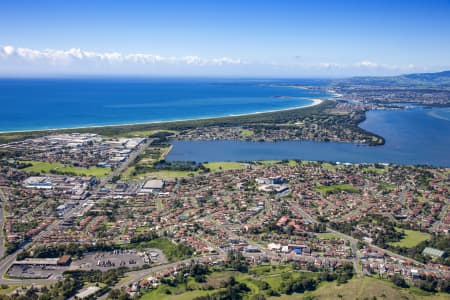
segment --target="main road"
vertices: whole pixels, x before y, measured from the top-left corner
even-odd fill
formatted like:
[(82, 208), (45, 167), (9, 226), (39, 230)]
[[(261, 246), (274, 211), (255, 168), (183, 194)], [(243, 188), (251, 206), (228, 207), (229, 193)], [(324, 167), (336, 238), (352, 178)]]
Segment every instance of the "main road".
[(5, 218), (4, 218), (7, 201), (7, 199), (2, 189), (0, 187), (0, 203), (1, 207), (0, 216), (0, 257), (3, 257), (6, 252), (6, 248), (5, 246), (6, 242), (6, 238), (4, 235), (4, 226)]
[[(15, 252), (3, 258), (0, 262), (0, 284), (31, 284), (48, 283), (52, 281), (58, 281), (56, 280), (51, 280), (47, 279), (43, 280), (37, 279), (24, 279), (22, 280), (5, 278), (4, 275), (16, 259), (17, 255), (24, 251), (27, 247), (31, 245), (53, 229), (55, 228), (74, 216), (80, 213), (86, 203), (91, 200), (89, 196), (79, 202), (77, 206), (64, 214), (61, 218), (56, 220), (44, 229), (41, 232), (22, 244)], [(115, 176), (119, 176), (155, 139), (147, 139), (147, 141), (139, 146), (137, 150), (132, 152), (125, 162), (124, 162), (111, 172), (107, 177), (102, 179), (95, 187), (90, 194), (94, 196), (96, 192), (112, 181)], [(6, 201), (6, 198), (0, 188), (0, 199), (2, 202)]]

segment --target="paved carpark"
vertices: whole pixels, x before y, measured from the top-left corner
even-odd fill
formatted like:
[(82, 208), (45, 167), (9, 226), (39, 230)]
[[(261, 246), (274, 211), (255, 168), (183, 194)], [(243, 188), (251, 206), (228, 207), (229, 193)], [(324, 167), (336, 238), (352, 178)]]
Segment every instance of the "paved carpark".
[(37, 278), (54, 279), (61, 278), (63, 273), (68, 267), (49, 266), (29, 265), (12, 265), (8, 271), (7, 274), (12, 277), (25, 279), (30, 278)]
[(136, 250), (117, 250), (106, 252), (97, 252), (85, 254), (81, 259), (72, 261), (70, 269), (74, 270), (78, 269), (85, 270), (105, 270), (122, 267), (126, 267), (130, 268), (143, 266), (145, 264), (150, 264), (148, 265), (165, 263), (168, 261), (159, 249), (151, 249), (145, 249), (144, 251), (140, 252)]

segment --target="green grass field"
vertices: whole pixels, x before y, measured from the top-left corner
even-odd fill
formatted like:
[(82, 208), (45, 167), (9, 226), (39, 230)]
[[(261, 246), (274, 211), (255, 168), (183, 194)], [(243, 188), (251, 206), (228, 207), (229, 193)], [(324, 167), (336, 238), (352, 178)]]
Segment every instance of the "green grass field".
[(397, 242), (390, 243), (390, 245), (395, 246), (406, 247), (408, 248), (413, 247), (422, 242), (431, 238), (430, 234), (418, 231), (402, 229), (400, 228), (396, 228), (397, 231), (404, 231), (405, 233), (405, 237), (401, 240)]
[(341, 238), (337, 235), (333, 233), (318, 233), (317, 236), (317, 238), (322, 239), (339, 239)]
[(111, 173), (111, 169), (107, 168), (103, 168), (95, 167), (87, 168), (75, 167), (56, 162), (50, 163), (51, 162), (31, 161), (21, 161), (24, 163), (30, 163), (33, 165), (22, 170), (27, 172), (42, 173), (47, 174), (53, 172), (62, 174), (67, 173), (73, 173), (77, 175), (84, 176), (90, 176), (103, 177)]
[[(181, 260), (188, 258), (188, 257), (179, 251), (178, 245), (170, 241), (169, 239), (165, 238), (156, 238), (156, 239), (149, 241), (140, 243), (138, 248), (156, 248), (161, 250), (164, 254), (170, 263), (171, 262)], [(133, 247), (135, 246), (137, 245), (133, 245)], [(127, 244), (130, 245), (132, 244)]]
[(330, 171), (333, 171), (337, 169), (337, 165), (336, 165), (329, 163), (325, 162), (321, 164), (321, 166)]
[(148, 173), (140, 174), (136, 177), (154, 177), (160, 179), (168, 179), (183, 178), (198, 174), (198, 171), (183, 171), (163, 170), (159, 170), (161, 171), (152, 172)]
[(272, 166), (276, 164), (278, 164), (282, 161), (278, 160), (262, 160), (260, 161), (255, 161), (256, 164), (261, 165), (265, 167), (268, 166)]
[[(316, 300), (341, 299), (352, 300), (361, 299), (393, 299), (427, 300), (425, 299), (433, 300), (435, 299), (440, 300), (449, 299), (449, 296), (444, 294), (430, 294), (416, 293), (411, 289), (403, 289), (396, 287), (389, 282), (369, 277), (365, 277), (360, 279), (354, 278), (347, 283), (339, 286), (336, 282), (322, 284), (316, 291), (306, 293), (304, 294), (314, 296)], [(301, 298), (268, 298), (271, 299), (303, 299)]]
[[(255, 161), (254, 163), (258, 165), (261, 165), (265, 167), (269, 167), (275, 165), (280, 164), (286, 161), (276, 160), (262, 160), (260, 161)], [(290, 166), (296, 166), (298, 165), (297, 161), (293, 160), (289, 160), (288, 162), (287, 160), (287, 165)]]
[[(139, 179), (143, 179), (145, 177), (153, 177), (161, 179), (166, 179), (183, 178), (199, 174), (199, 171), (182, 171), (162, 170), (158, 171), (139, 174), (135, 176), (130, 176), (134, 169), (133, 165), (123, 172), (123, 178)], [(239, 162), (210, 162), (202, 164), (207, 168), (209, 168), (211, 172), (215, 172), (229, 170), (236, 170), (245, 168), (245, 163)], [(262, 161), (255, 161), (254, 163), (259, 166), (267, 167), (283, 163), (279, 160), (264, 160)], [(287, 163), (288, 166), (296, 166), (298, 165), (297, 161), (293, 160), (289, 160)], [(171, 150), (168, 147), (167, 150)]]
[(380, 183), (378, 186), (378, 188), (379, 190), (392, 191), (396, 189), (397, 187), (394, 185), (389, 184), (385, 183)]
[[(340, 299), (354, 300), (373, 299), (392, 299), (427, 300), (442, 300), (450, 298), (448, 295), (440, 293), (434, 294), (413, 288), (405, 289), (397, 287), (389, 281), (368, 277), (362, 278), (354, 278), (347, 283), (338, 285), (337, 282), (322, 282), (315, 291), (300, 293), (295, 293), (291, 295), (282, 295), (274, 297), (266, 296), (266, 299), (279, 300), (308, 299), (307, 296), (317, 300)], [(197, 283), (191, 279), (188, 281), (188, 285), (195, 290), (187, 292), (184, 284), (174, 287), (163, 285), (145, 295), (140, 299), (149, 300), (155, 299), (160, 300), (171, 300), (180, 299), (185, 300), (192, 299), (199, 296), (204, 296), (218, 291), (221, 282), (228, 280), (229, 276), (234, 276), (237, 282), (244, 283), (252, 290), (244, 296), (244, 299), (252, 299), (252, 295), (259, 294), (263, 294), (266, 292), (259, 288), (258, 282), (264, 281), (269, 283), (271, 289), (278, 290), (282, 281), (282, 273), (290, 272), (294, 278), (313, 278), (317, 277), (317, 273), (309, 272), (299, 272), (293, 271), (291, 267), (281, 268), (273, 268), (269, 266), (262, 266), (251, 269), (251, 273), (258, 274), (257, 277), (247, 274), (240, 273), (232, 271), (214, 272), (208, 276), (206, 284)], [(201, 290), (207, 286), (213, 287), (211, 290)]]
[[(162, 289), (159, 291), (157, 290), (153, 292), (144, 295), (139, 299), (146, 300), (188, 300), (196, 298), (194, 297), (204, 296), (213, 292), (214, 291), (202, 290), (197, 290), (185, 292), (180, 293), (182, 294), (177, 294), (176, 291), (172, 291), (172, 289)], [(167, 294), (166, 291), (169, 291), (173, 294)]]
[(324, 195), (326, 196), (326, 195), (334, 193), (338, 193), (343, 192), (343, 191), (352, 193), (357, 192), (360, 190), (350, 184), (334, 184), (336, 185), (324, 186), (326, 185), (316, 186), (315, 190), (320, 192)]
[(229, 170), (243, 169), (244, 167), (245, 166), (241, 163), (237, 162), (211, 162), (203, 164), (204, 166), (214, 172), (216, 171)]
[(367, 167), (363, 169), (365, 170), (363, 171), (377, 174), (382, 174), (386, 172), (387, 170), (386, 166), (385, 168), (383, 168)]
[(240, 131), (241, 135), (246, 136), (252, 136), (254, 135), (254, 131), (252, 130), (250, 130), (244, 129)]

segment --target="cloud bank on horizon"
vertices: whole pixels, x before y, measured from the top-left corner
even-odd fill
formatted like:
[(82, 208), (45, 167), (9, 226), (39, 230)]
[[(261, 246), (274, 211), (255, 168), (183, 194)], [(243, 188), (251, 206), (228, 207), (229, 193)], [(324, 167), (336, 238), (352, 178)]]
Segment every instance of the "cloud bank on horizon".
[(55, 64), (66, 64), (73, 63), (77, 61), (105, 62), (110, 63), (124, 63), (147, 64), (166, 63), (170, 64), (205, 65), (241, 64), (240, 59), (234, 59), (227, 57), (206, 59), (198, 56), (166, 57), (158, 55), (137, 53), (131, 54), (124, 54), (117, 52), (98, 53), (89, 51), (85, 51), (78, 48), (72, 48), (68, 50), (62, 50), (50, 49), (38, 50), (27, 48), (16, 48), (10, 45), (2, 47), (1, 53), (3, 57), (10, 58), (17, 58), (29, 61), (36, 61), (40, 60), (44, 62)]
[(46, 49), (42, 50), (5, 45), (0, 47), (0, 76), (67, 75), (161, 75), (190, 76), (285, 76), (289, 77), (302, 76), (316, 76), (327, 77), (355, 75), (391, 75), (412, 72), (434, 71), (433, 69), (415, 66), (414, 64), (402, 65), (395, 65), (378, 63), (368, 60), (350, 63), (311, 62), (296, 55), (290, 60), (279, 62), (251, 61), (238, 58), (225, 57), (211, 58), (194, 55), (176, 56), (167, 56), (145, 53), (96, 52), (83, 50), (78, 48), (71, 48), (67, 50), (59, 49)]

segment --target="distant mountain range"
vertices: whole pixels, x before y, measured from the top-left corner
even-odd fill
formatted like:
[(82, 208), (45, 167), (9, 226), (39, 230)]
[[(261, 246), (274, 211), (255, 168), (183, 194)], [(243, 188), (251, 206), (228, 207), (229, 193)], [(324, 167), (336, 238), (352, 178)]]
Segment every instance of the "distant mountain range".
[(336, 80), (333, 83), (333, 85), (341, 86), (352, 85), (359, 85), (382, 86), (393, 86), (410, 87), (414, 86), (419, 87), (443, 87), (450, 88), (450, 71), (441, 71), (443, 72), (429, 73), (422, 73), (408, 74), (396, 76), (376, 77), (354, 77), (346, 79)]

